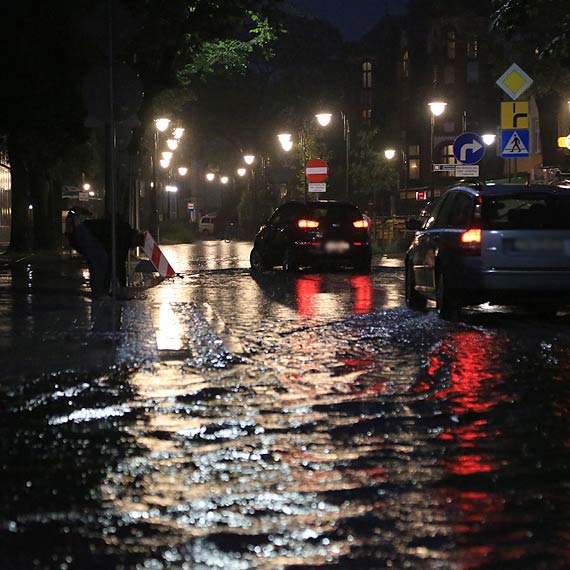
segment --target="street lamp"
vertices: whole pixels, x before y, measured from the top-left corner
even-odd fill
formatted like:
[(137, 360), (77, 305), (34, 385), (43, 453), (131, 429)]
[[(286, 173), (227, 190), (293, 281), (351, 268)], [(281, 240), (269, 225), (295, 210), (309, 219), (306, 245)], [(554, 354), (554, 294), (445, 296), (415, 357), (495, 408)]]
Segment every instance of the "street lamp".
[(247, 154), (249, 155), (244, 155), (243, 158), (246, 164), (248, 165), (252, 165), (255, 160), (255, 156), (253, 155), (251, 155)]
[[(345, 198), (348, 200), (350, 196), (349, 187), (349, 161), (350, 139), (350, 124), (347, 116), (343, 111), (339, 111), (343, 122), (343, 138), (345, 145)], [(319, 124), (324, 127), (328, 126), (332, 120), (332, 113), (327, 112), (323, 113), (319, 113), (315, 115)]]
[(435, 117), (442, 115), (445, 110), (447, 103), (442, 101), (433, 101), (428, 103), (431, 112), (430, 119), (430, 163), (432, 186), (433, 188), (433, 164), (434, 142)]
[(178, 189), (178, 187), (173, 185), (165, 185), (165, 190), (167, 194), (167, 218), (171, 220), (171, 201), (170, 197), (172, 193), (177, 193)]
[(178, 127), (174, 129), (173, 133), (174, 139), (179, 140), (183, 135), (185, 131), (185, 129), (181, 127)]
[(247, 171), (248, 170), (242, 167), (243, 168), (238, 168), (237, 171), (238, 176), (243, 177), (246, 175)]
[(155, 237), (157, 242), (159, 241), (159, 222), (158, 199), (157, 171), (158, 155), (158, 142), (159, 132), (163, 132), (170, 126), (170, 119), (162, 117), (154, 120), (153, 141), (152, 172), (152, 177), (151, 208), (152, 212), (150, 224), (150, 233)]
[(485, 145), (489, 146), (494, 143), (496, 138), (496, 134), (487, 133), (482, 135), (483, 143), (484, 141)]
[(291, 150), (293, 145), (293, 141), (291, 139), (292, 135), (288, 132), (284, 132), (279, 134), (278, 133), (277, 137), (283, 149), (287, 152)]
[(179, 167), (178, 168), (178, 174), (181, 176), (185, 176), (188, 172), (188, 168), (183, 166)]
[(178, 145), (178, 140), (176, 139), (168, 139), (167, 141), (167, 145), (169, 149), (173, 151), (177, 149)]
[(220, 177), (220, 182), (224, 185), (226, 185), (229, 181), (229, 177), (224, 175)]
[(212, 182), (214, 180), (215, 176), (216, 175), (212, 172), (208, 172), (206, 175), (206, 177), (207, 181)]
[(389, 148), (384, 150), (384, 154), (386, 159), (391, 160), (395, 157), (396, 153), (396, 150), (391, 148)]

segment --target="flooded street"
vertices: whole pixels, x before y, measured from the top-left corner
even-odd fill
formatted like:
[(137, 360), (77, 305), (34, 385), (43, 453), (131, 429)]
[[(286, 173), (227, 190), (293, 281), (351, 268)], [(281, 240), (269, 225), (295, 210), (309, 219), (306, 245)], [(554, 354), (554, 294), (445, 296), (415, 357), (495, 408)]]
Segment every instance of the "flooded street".
[(85, 290), (85, 275), (79, 265), (61, 277), (54, 266), (42, 273), (25, 262), (0, 270), (0, 343), (4, 372), (0, 388), (0, 569), (232, 570), (329, 568), (439, 570), (567, 570), (570, 566), (570, 314), (544, 320), (523, 313), (474, 310), (460, 324), (440, 321), (434, 311), (414, 312), (404, 307), (402, 257), (375, 256), (370, 276), (347, 272), (287, 274), (279, 270), (253, 277), (249, 270), (250, 242), (209, 241), (162, 248), (179, 275), (141, 293), (133, 301), (92, 303), (64, 289), (72, 283)]

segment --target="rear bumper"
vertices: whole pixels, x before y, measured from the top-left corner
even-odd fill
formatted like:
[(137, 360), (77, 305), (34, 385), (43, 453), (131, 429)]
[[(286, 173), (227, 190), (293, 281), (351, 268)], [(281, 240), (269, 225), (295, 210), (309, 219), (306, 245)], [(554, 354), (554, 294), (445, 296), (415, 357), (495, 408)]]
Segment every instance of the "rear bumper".
[(533, 302), (538, 304), (549, 303), (570, 303), (570, 268), (557, 270), (491, 269), (475, 269), (466, 267), (461, 275), (455, 275), (452, 286), (466, 303), (476, 303), (489, 302), (499, 304), (512, 304)]
[(293, 247), (296, 257), (300, 265), (304, 264), (308, 265), (320, 263), (333, 263), (337, 265), (369, 262), (371, 258), (371, 244), (362, 242), (362, 245), (355, 246), (351, 244), (348, 250), (344, 252), (326, 252), (322, 244), (317, 246), (311, 243), (296, 243)]

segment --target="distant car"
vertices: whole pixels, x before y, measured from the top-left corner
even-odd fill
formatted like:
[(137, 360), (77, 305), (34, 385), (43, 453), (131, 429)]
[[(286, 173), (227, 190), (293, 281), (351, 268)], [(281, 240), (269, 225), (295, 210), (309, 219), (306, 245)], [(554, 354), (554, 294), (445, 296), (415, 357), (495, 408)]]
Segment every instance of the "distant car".
[(212, 236), (216, 231), (217, 227), (216, 223), (217, 219), (216, 216), (209, 214), (210, 215), (205, 215), (200, 218), (198, 226), (199, 233), (204, 236)]
[(371, 258), (371, 249), (369, 237), (369, 222), (358, 207), (347, 202), (328, 201), (304, 202), (291, 201), (280, 206), (258, 232), (250, 257), (252, 270), (262, 270), (280, 266), (286, 271), (295, 271), (302, 267), (312, 267), (324, 265), (349, 266), (361, 272), (370, 272)]
[(437, 310), (443, 319), (457, 319), (463, 306), (483, 304), (530, 306), (551, 313), (570, 302), (570, 190), (554, 185), (483, 185), (473, 184), (454, 187), (447, 191), (434, 207), (426, 221), (409, 220), (406, 227), (417, 232), (406, 254), (405, 261), (405, 295), (407, 306), (416, 309), (426, 309), (428, 299), (436, 301)]

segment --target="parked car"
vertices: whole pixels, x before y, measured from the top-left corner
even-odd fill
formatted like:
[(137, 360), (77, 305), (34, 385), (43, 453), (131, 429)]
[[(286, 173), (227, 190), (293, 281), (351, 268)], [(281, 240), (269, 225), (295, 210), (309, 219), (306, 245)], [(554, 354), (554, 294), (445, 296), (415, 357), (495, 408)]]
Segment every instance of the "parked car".
[(217, 229), (217, 216), (214, 214), (208, 214), (201, 217), (199, 221), (198, 227), (200, 235), (205, 236), (211, 236), (215, 234)]
[(416, 309), (426, 309), (428, 299), (434, 300), (441, 318), (452, 319), (458, 318), (462, 307), (484, 303), (528, 306), (551, 312), (570, 302), (570, 191), (560, 186), (548, 185), (490, 185), (466, 184), (451, 188), (439, 200), (424, 223), (417, 220), (409, 220), (406, 227), (417, 232), (405, 256), (405, 295), (407, 306)]
[(368, 220), (356, 206), (347, 202), (330, 201), (302, 202), (291, 201), (280, 206), (260, 229), (255, 239), (250, 258), (252, 270), (262, 270), (280, 266), (286, 271), (295, 271), (302, 267), (312, 267), (328, 264), (336, 266), (350, 266), (359, 271), (366, 272), (370, 271), (371, 251)]

